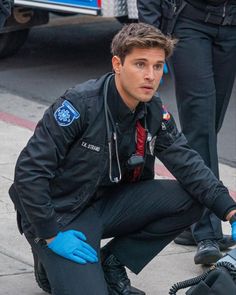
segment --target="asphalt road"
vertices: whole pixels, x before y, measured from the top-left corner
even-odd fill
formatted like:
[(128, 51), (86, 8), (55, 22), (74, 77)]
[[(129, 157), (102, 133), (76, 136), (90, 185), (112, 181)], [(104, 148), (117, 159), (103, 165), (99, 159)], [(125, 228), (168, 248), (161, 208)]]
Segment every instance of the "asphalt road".
[[(85, 80), (97, 77), (106, 72), (111, 70), (110, 56), (110, 43), (113, 36), (121, 26), (116, 20), (99, 18), (100, 17), (70, 17), (68, 18), (54, 18), (50, 25), (32, 29), (27, 41), (20, 51), (14, 56), (0, 61), (0, 88), (5, 91), (19, 95), (30, 100), (35, 100), (45, 104), (49, 104), (60, 95), (64, 93), (65, 89)], [(230, 103), (222, 129), (219, 136), (219, 155), (220, 161), (236, 168), (236, 86), (235, 84)], [(169, 76), (164, 78), (164, 83), (160, 90), (161, 95), (165, 103), (178, 120), (172, 78)]]

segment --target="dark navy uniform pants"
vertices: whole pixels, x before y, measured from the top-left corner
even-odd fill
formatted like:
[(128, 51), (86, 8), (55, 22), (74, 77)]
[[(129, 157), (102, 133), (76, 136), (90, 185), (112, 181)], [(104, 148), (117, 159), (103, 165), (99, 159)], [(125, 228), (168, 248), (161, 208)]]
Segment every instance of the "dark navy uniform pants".
[[(171, 62), (173, 68), (175, 80), (177, 103), (182, 130), (192, 148), (198, 151), (203, 158), (207, 166), (211, 168), (214, 174), (219, 178), (217, 147), (217, 135), (222, 125), (231, 94), (236, 72), (236, 26), (225, 26), (212, 24), (205, 22), (184, 17), (180, 15), (174, 30), (174, 35), (179, 41), (173, 55)], [(200, 241), (204, 239), (218, 239), (222, 238), (222, 230), (220, 220), (210, 211), (206, 209), (200, 221), (192, 226), (193, 235), (196, 241)], [(194, 18), (194, 14), (190, 17)]]
[[(80, 214), (71, 218), (71, 214), (64, 215), (60, 220), (60, 225), (62, 230), (74, 229), (83, 232), (87, 237), (87, 241), (91, 245), (100, 253), (100, 240), (106, 238), (114, 238), (108, 243), (108, 248), (119, 260), (136, 274), (183, 230), (199, 219), (202, 213), (202, 206), (191, 198), (185, 190), (175, 180), (149, 180), (133, 184), (121, 184), (105, 190), (103, 195), (100, 199), (95, 201)], [(51, 286), (53, 295), (76, 295), (80, 294), (93, 295), (107, 295), (108, 293), (99, 258), (99, 263), (82, 265), (72, 262), (57, 255), (50, 250), (43, 241), (34, 241), (34, 238), (28, 231), (25, 235), (44, 266)]]

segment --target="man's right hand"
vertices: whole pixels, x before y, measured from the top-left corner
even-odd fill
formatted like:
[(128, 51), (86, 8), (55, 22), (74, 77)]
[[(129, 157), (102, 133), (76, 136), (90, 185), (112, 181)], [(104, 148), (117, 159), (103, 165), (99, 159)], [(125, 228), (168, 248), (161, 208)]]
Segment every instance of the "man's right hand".
[(98, 262), (97, 252), (87, 243), (86, 244), (86, 239), (85, 235), (81, 232), (74, 230), (68, 230), (63, 232), (59, 232), (55, 238), (47, 240), (48, 244), (48, 248), (50, 249), (57, 254), (63, 257), (78, 263), (81, 264), (85, 264), (89, 262), (94, 263)]

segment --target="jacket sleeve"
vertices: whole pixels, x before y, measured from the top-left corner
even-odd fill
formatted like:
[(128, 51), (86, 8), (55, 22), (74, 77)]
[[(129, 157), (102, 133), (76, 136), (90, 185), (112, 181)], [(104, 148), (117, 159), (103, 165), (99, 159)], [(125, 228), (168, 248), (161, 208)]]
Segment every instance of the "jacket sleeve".
[(211, 170), (205, 165), (203, 160), (197, 152), (190, 148), (184, 135), (178, 131), (172, 115), (169, 120), (163, 120), (161, 128), (158, 132), (155, 147), (155, 154), (182, 185), (184, 188), (190, 195), (215, 213), (220, 219), (224, 220), (229, 211), (236, 208), (236, 204), (229, 194), (227, 188), (216, 178)]
[[(34, 228), (38, 237), (43, 238), (48, 238), (54, 236), (58, 231), (54, 207), (51, 200), (50, 193), (50, 180), (54, 178), (56, 172), (66, 155), (74, 141), (79, 138), (83, 128), (83, 123), (85, 116), (85, 109), (84, 104), (79, 98), (76, 106), (72, 104), (74, 95), (71, 91), (66, 96), (59, 99), (50, 107), (46, 111), (43, 117), (37, 125), (34, 133), (18, 158), (15, 170), (15, 179), (14, 184), (20, 200), (21, 205), (27, 218)], [(61, 126), (56, 118), (55, 112), (60, 111), (64, 101), (68, 101), (78, 118), (71, 119), (66, 126)]]
[(13, 6), (14, 5), (13, 0), (1, 0), (0, 3), (0, 29), (3, 26), (6, 20), (10, 15), (11, 14), (11, 10)]
[(161, 22), (162, 11), (161, 10), (161, 0), (137, 0), (138, 13), (138, 17), (140, 22), (149, 23), (147, 24), (153, 25), (159, 28), (160, 28)]

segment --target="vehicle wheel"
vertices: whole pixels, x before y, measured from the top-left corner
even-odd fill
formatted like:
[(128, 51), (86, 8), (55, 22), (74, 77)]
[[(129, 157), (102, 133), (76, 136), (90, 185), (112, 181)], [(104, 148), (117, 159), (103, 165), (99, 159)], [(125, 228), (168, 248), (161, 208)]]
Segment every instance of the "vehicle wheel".
[(136, 19), (131, 19), (127, 17), (129, 16), (119, 16), (121, 17), (116, 17), (116, 19), (122, 24), (124, 24), (135, 23), (139, 21)]
[(16, 53), (23, 45), (27, 38), (29, 33), (30, 29), (23, 29), (25, 30), (21, 30), (5, 33), (0, 34), (0, 58), (4, 58), (12, 55)]

